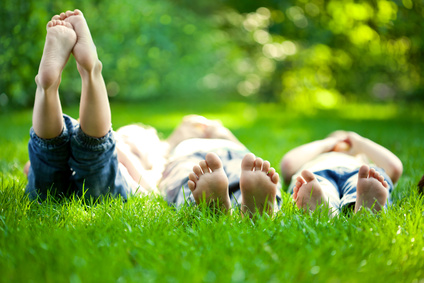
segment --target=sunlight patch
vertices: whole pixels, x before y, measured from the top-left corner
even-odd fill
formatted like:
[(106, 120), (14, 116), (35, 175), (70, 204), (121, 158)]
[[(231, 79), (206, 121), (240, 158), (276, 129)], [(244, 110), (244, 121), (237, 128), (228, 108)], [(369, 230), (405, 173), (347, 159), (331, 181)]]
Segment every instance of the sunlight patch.
[(382, 105), (370, 104), (349, 104), (339, 109), (339, 113), (340, 117), (348, 119), (356, 120), (361, 119), (368, 119), (385, 120), (393, 118), (398, 115), (398, 107), (394, 104), (386, 104)]

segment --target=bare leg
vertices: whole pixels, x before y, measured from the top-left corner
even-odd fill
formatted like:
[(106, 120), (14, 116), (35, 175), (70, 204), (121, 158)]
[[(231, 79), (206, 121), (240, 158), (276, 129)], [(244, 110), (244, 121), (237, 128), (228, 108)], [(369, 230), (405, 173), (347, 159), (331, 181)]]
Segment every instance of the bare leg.
[(253, 216), (257, 211), (261, 214), (265, 212), (272, 216), (274, 205), (277, 189), (277, 184), (280, 176), (275, 171), (275, 169), (270, 167), (270, 163), (259, 158), (255, 158), (253, 154), (249, 153), (243, 158), (241, 166), (242, 169), (240, 181), (240, 187), (242, 195), (242, 201), (241, 206), (243, 215)]
[(143, 191), (155, 191), (157, 186), (158, 181), (161, 177), (161, 171), (157, 170), (146, 170), (143, 165), (139, 157), (132, 152), (130, 146), (118, 139), (116, 143), (117, 154), (119, 163), (125, 168), (131, 178), (138, 184), (142, 187)]
[(388, 195), (388, 190), (387, 192), (388, 185), (382, 176), (372, 168), (371, 170), (367, 165), (363, 165), (360, 169), (358, 174), (357, 193), (357, 198), (355, 206), (355, 212), (357, 212), (363, 207), (371, 209), (375, 212), (380, 211), (386, 203)]
[(208, 153), (205, 158), (205, 161), (201, 161), (198, 165), (194, 166), (193, 173), (190, 173), (188, 185), (194, 196), (196, 203), (198, 204), (205, 202), (215, 208), (217, 208), (225, 212), (229, 212), (231, 205), (228, 190), (228, 179), (223, 169), (221, 159), (214, 153)]
[[(327, 198), (314, 174), (308, 170), (303, 170), (301, 173), (302, 176), (297, 177), (297, 181), (295, 186), (293, 190), (293, 198), (295, 201), (298, 208), (307, 211), (316, 211), (317, 207), (323, 204), (328, 205), (326, 206), (331, 207)], [(336, 212), (335, 211), (330, 212)]]
[(102, 65), (98, 58), (97, 52), (85, 19), (81, 11), (77, 10), (62, 13), (57, 17), (71, 24), (73, 27), (77, 36), (77, 40), (72, 52), (76, 60), (78, 69), (82, 80), (82, 86), (80, 108), (80, 122), (81, 128), (87, 135), (95, 137), (101, 137), (107, 134), (111, 126), (111, 113), (105, 84), (101, 73), (102, 69)]
[(59, 136), (63, 129), (63, 124), (62, 111), (58, 91), (62, 72), (69, 58), (72, 49), (76, 42), (76, 34), (71, 24), (60, 20), (52, 20), (47, 23), (47, 35), (42, 58), (40, 64), (38, 74), (35, 79), (37, 86), (33, 114), (33, 128), (38, 137), (49, 139)]

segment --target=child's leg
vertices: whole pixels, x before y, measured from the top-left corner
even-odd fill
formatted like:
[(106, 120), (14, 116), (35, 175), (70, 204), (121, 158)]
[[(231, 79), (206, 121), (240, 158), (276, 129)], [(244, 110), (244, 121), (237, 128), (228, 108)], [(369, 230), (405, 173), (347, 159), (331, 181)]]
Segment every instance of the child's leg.
[(98, 58), (95, 46), (85, 19), (81, 11), (77, 10), (63, 13), (56, 17), (72, 25), (77, 36), (77, 41), (72, 51), (77, 62), (77, 66), (82, 80), (82, 89), (80, 107), (80, 127), (76, 128), (71, 138), (71, 147), (72, 155), (68, 162), (74, 172), (71, 178), (78, 189), (78, 194), (96, 198), (109, 194), (126, 198), (131, 189), (130, 185), (121, 172), (118, 163), (115, 138), (111, 130), (111, 114), (105, 84), (101, 73), (102, 65)]
[(63, 124), (62, 111), (58, 92), (62, 71), (68, 60), (72, 49), (76, 42), (76, 35), (71, 24), (60, 20), (51, 20), (47, 25), (47, 33), (45, 45), (42, 58), (40, 64), (38, 74), (35, 79), (37, 86), (33, 114), (33, 127), (37, 136), (44, 139), (50, 139), (59, 136), (63, 128)]
[(66, 22), (72, 24), (77, 36), (77, 41), (72, 51), (77, 63), (77, 65), (82, 81), (82, 89), (80, 105), (80, 122), (81, 128), (85, 134), (94, 137), (103, 137), (109, 132), (111, 125), (111, 115), (107, 93), (105, 84), (101, 73), (102, 69), (102, 65), (98, 58), (97, 52), (85, 19), (81, 11), (76, 10), (63, 13), (58, 17)]
[(45, 199), (50, 189), (52, 195), (59, 194), (65, 194), (69, 186), (69, 179), (71, 171), (67, 163), (70, 155), (69, 144), (69, 133), (67, 129), (72, 127), (72, 121), (69, 117), (65, 117), (65, 128), (64, 126), (62, 112), (58, 92), (62, 71), (70, 55), (72, 49), (76, 41), (76, 34), (70, 24), (59, 20), (52, 19), (47, 25), (47, 33), (45, 45), (38, 73), (36, 77), (37, 88), (33, 113), (33, 127), (30, 134), (31, 138), (28, 145), (28, 148), (31, 165), (28, 169), (28, 184), (25, 191), (33, 198), (39, 197)]
[(64, 126), (60, 135), (51, 139), (43, 139), (37, 136), (33, 128), (31, 129), (30, 136), (30, 140), (28, 144), (28, 150), (30, 162), (28, 169), (28, 183), (25, 190), (32, 200), (39, 197), (43, 200), (49, 195), (56, 196), (66, 196), (75, 189), (71, 184), (70, 180), (72, 173), (68, 163), (70, 156), (70, 136), (77, 121), (65, 115), (62, 119), (64, 122)]

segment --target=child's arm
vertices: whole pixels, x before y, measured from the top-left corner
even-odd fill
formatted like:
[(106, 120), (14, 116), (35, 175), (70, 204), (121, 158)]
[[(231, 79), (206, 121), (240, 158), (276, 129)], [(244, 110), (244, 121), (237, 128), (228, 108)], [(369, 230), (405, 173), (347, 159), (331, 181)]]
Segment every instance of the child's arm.
[(392, 181), (396, 183), (402, 174), (403, 170), (403, 165), (399, 158), (390, 151), (384, 147), (372, 141), (353, 132), (349, 132), (346, 140), (351, 146), (349, 153), (353, 155), (360, 154), (360, 153), (364, 154), (374, 163), (379, 167), (383, 168)]
[(340, 142), (340, 138), (331, 137), (327, 137), (327, 138), (302, 145), (291, 150), (283, 156), (280, 166), (283, 178), (285, 183), (289, 184), (293, 175), (306, 163), (312, 160), (320, 154), (322, 153), (331, 151), (338, 142)]

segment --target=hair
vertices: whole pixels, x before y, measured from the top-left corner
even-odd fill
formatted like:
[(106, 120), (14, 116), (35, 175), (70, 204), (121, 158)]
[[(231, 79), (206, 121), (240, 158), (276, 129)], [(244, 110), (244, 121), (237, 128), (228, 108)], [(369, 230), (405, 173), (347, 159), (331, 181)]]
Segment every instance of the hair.
[(424, 194), (424, 174), (418, 184), (418, 193), (422, 195)]

